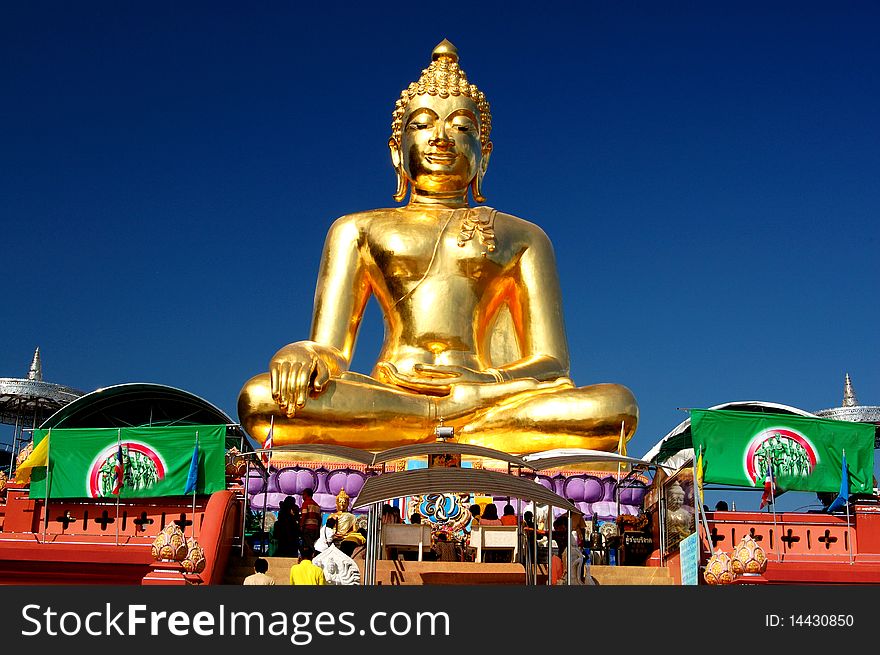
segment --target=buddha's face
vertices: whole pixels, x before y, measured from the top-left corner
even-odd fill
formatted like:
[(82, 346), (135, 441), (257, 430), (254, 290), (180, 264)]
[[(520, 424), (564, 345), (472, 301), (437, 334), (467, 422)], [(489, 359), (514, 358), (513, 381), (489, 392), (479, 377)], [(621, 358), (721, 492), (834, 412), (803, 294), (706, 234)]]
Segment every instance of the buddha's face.
[(402, 139), (400, 146), (401, 163), (405, 174), (417, 192), (428, 194), (449, 194), (464, 192), (477, 173), (481, 158), (480, 130), (477, 105), (470, 99), (463, 96), (452, 96), (445, 98), (427, 95), (413, 97), (403, 118)]
[(347, 510), (348, 506), (348, 497), (337, 496), (336, 501), (336, 506), (337, 510), (341, 512)]
[(677, 511), (683, 506), (685, 494), (683, 490), (678, 486), (674, 486), (669, 491), (667, 498), (667, 506), (669, 511)]

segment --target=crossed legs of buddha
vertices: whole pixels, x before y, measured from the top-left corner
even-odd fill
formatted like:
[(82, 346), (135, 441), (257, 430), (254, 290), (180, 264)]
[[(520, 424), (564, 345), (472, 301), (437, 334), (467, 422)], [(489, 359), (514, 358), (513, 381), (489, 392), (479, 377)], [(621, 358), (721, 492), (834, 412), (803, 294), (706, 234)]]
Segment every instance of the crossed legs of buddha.
[(480, 445), (508, 452), (526, 453), (555, 448), (588, 448), (606, 451), (616, 450), (623, 422), (627, 439), (634, 433), (638, 418), (637, 403), (628, 388), (614, 384), (600, 384), (577, 388), (566, 378), (546, 382), (524, 379), (494, 384), (456, 384), (447, 396), (432, 396), (406, 391), (362, 375), (348, 373), (331, 381), (320, 395), (311, 398), (290, 419), (271, 397), (268, 374), (257, 375), (246, 383), (239, 397), (238, 413), (245, 430), (252, 435), (265, 435), (274, 414), (274, 444), (318, 443), (350, 446), (372, 450), (380, 450), (408, 443), (427, 443), (435, 440), (434, 429), (442, 419), (445, 425), (456, 427), (456, 442)]

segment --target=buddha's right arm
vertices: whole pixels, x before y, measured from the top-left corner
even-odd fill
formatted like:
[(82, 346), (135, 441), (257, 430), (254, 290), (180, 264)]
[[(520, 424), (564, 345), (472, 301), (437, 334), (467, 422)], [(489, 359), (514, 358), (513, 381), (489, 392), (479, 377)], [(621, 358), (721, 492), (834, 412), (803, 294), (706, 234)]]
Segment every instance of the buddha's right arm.
[(279, 350), (270, 362), (270, 379), (273, 399), (292, 417), (296, 410), (303, 407), (310, 393), (320, 393), (330, 378), (348, 370), (358, 329), (370, 291), (359, 252), (359, 228), (353, 217), (342, 217), (331, 226), (326, 239), (316, 287), (311, 340), (292, 343)]

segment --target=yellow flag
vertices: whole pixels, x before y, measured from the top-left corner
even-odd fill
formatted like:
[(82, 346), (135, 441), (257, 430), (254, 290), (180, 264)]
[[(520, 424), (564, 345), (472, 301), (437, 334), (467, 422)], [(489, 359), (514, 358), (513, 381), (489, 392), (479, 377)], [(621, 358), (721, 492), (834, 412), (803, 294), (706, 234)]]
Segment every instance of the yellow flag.
[(29, 482), (33, 468), (43, 466), (47, 466), (48, 462), (49, 442), (49, 435), (47, 435), (33, 450), (29, 456), (17, 467), (15, 477), (16, 483), (24, 483)]
[(696, 465), (696, 478), (699, 503), (701, 506), (703, 503), (703, 467), (702, 448), (699, 453), (698, 459)]
[(625, 422), (622, 422), (618, 448), (618, 454), (622, 456), (627, 456), (626, 444), (625, 431)]

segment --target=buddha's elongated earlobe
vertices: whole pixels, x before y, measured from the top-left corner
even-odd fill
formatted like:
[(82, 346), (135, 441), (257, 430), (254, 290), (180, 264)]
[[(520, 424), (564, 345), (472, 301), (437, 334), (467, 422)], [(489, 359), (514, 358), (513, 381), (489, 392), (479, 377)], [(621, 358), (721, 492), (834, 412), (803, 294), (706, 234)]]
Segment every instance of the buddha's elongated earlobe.
[(482, 194), (481, 190), (482, 182), (486, 172), (493, 146), (489, 141), (482, 150), (482, 154), (479, 168), (471, 183), (471, 190), (474, 202), (481, 203), (485, 202), (485, 198)]
[(402, 166), (402, 160), (399, 145), (395, 138), (390, 138), (388, 144), (390, 151), (392, 163), (396, 173), (397, 179), (397, 189), (393, 196), (394, 200), (399, 202), (404, 200), (406, 196), (408, 188), (408, 181)]

